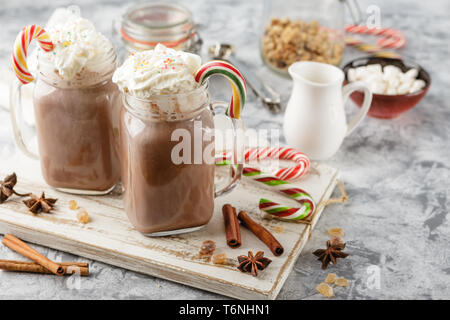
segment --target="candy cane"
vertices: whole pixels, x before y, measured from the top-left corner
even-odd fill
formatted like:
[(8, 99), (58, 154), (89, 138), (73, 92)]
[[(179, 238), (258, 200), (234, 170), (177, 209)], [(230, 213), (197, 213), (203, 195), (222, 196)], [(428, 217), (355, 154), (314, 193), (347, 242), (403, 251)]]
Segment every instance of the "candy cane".
[[(256, 160), (273, 159), (291, 160), (298, 164), (292, 167), (282, 168), (273, 173), (275, 176), (283, 180), (295, 180), (303, 176), (310, 169), (310, 160), (306, 155), (292, 148), (282, 147), (265, 147), (261, 148), (251, 148), (245, 152), (245, 162), (248, 162)], [(216, 165), (230, 165), (231, 153), (223, 153), (220, 157), (216, 158)]]
[(364, 25), (348, 25), (345, 30), (347, 33), (362, 34), (381, 36), (376, 42), (379, 47), (384, 48), (398, 49), (403, 47), (406, 43), (406, 38), (403, 33), (398, 30), (390, 28), (370, 28)]
[(34, 78), (29, 71), (26, 60), (28, 48), (30, 44), (33, 39), (37, 39), (40, 46), (44, 51), (49, 51), (53, 50), (53, 43), (51, 42), (49, 34), (42, 28), (38, 26), (34, 25), (30, 25), (23, 28), (16, 38), (12, 55), (12, 62), (13, 68), (18, 79), (24, 84), (34, 81)]
[(275, 216), (279, 218), (287, 219), (292, 220), (300, 220), (308, 218), (312, 212), (310, 205), (310, 203), (306, 202), (304, 204), (301, 208), (294, 208), (278, 204), (270, 200), (262, 198), (259, 203), (259, 209), (267, 213)]
[(195, 79), (198, 83), (202, 83), (208, 79), (211, 75), (219, 74), (227, 78), (231, 85), (233, 94), (232, 95), (229, 107), (226, 114), (233, 118), (239, 119), (246, 100), (246, 96), (247, 92), (246, 84), (244, 78), (238, 69), (229, 63), (224, 61), (215, 60), (204, 64), (198, 70), (195, 75)]
[(292, 167), (279, 169), (275, 174), (275, 176), (283, 180), (294, 180), (299, 178), (305, 174), (308, 170), (310, 166), (310, 160), (305, 154), (298, 151), (292, 148), (280, 147), (267, 147), (263, 148), (253, 148), (248, 150), (245, 154), (245, 161), (248, 162), (253, 160), (274, 159), (291, 160), (297, 163), (297, 165)]
[[(357, 49), (361, 51), (373, 54), (374, 56), (381, 57), (390, 58), (401, 59), (400, 55), (393, 52), (387, 51), (383, 51), (382, 48), (376, 45), (361, 42), (357, 39), (349, 37), (346, 37), (346, 43), (353, 46)], [(353, 44), (350, 43), (353, 42)]]
[(398, 49), (402, 47), (406, 44), (406, 38), (403, 33), (397, 30), (389, 28), (369, 28), (363, 25), (349, 25), (345, 28), (347, 33), (362, 34), (366, 34), (370, 35), (381, 36), (382, 37), (377, 40), (376, 45), (368, 43), (354, 37), (348, 36), (347, 35), (345, 40), (347, 45), (353, 46), (359, 50), (370, 53), (377, 55), (375, 56), (394, 58), (400, 58), (400, 55), (392, 52), (382, 50), (386, 48), (394, 49)]
[[(301, 204), (301, 207), (296, 210), (292, 210), (295, 208), (283, 207), (276, 203), (266, 199), (261, 199), (259, 207), (263, 211), (271, 214), (277, 216), (283, 215), (282, 218), (292, 220), (307, 219), (314, 211), (315, 207), (315, 203), (311, 196), (305, 191), (292, 185), (285, 181), (271, 175), (266, 174), (255, 168), (245, 167), (243, 170), (243, 175), (254, 180), (262, 183), (282, 193)], [(271, 204), (269, 206), (265, 203)], [(284, 208), (281, 211), (280, 208)]]

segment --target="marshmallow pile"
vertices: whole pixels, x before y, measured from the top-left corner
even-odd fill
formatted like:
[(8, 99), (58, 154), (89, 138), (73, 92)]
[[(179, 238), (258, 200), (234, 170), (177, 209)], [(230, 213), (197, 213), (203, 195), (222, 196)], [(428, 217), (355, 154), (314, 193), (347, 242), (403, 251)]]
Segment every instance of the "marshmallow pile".
[(373, 64), (369, 65), (348, 69), (347, 76), (349, 82), (360, 81), (366, 82), (372, 92), (376, 94), (397, 95), (406, 94), (416, 92), (425, 87), (426, 83), (422, 80), (417, 78), (418, 74), (418, 70), (414, 68), (409, 69), (407, 72), (403, 73), (401, 69), (393, 65), (388, 65), (383, 68), (380, 64)]

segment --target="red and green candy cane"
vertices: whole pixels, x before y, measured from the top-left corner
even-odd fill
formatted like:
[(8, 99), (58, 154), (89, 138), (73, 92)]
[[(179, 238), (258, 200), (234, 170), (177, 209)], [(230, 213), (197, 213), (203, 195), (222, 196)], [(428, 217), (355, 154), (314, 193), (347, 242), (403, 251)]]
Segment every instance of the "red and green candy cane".
[[(406, 43), (406, 38), (402, 32), (398, 30), (390, 28), (380, 28), (376, 27), (370, 28), (364, 25), (348, 25), (345, 29), (347, 34), (345, 40), (347, 45), (352, 46), (361, 51), (367, 52), (379, 57), (396, 58), (401, 59), (400, 55), (391, 51), (386, 51), (383, 49), (398, 49), (403, 47)], [(360, 34), (371, 35), (379, 37), (375, 44), (365, 42), (357, 38), (351, 36), (348, 34)]]
[(196, 72), (195, 77), (196, 82), (200, 83), (204, 83), (209, 77), (217, 74), (225, 77), (230, 82), (232, 89), (232, 95), (229, 107), (227, 111), (227, 115), (232, 118), (239, 119), (246, 100), (247, 91), (245, 79), (237, 68), (231, 64), (227, 62), (219, 60), (213, 60), (202, 65)]
[(262, 183), (284, 194), (290, 198), (296, 201), (301, 205), (299, 208), (295, 208), (282, 205), (267, 199), (260, 199), (259, 208), (264, 212), (282, 219), (295, 220), (300, 220), (309, 218), (314, 211), (316, 206), (314, 201), (310, 195), (305, 191), (292, 185), (286, 181), (271, 175), (266, 174), (255, 168), (245, 167), (243, 170), (243, 175), (254, 180)]
[[(295, 166), (285, 167), (280, 168), (273, 173), (276, 177), (285, 180), (295, 180), (300, 178), (305, 174), (306, 174), (310, 167), (310, 160), (306, 155), (292, 148), (282, 147), (260, 147), (256, 148), (251, 148), (246, 150), (245, 155), (245, 162), (248, 163), (252, 161), (259, 160), (271, 159), (290, 160), (296, 163)], [(216, 158), (216, 165), (222, 166), (231, 164), (232, 152), (224, 152)]]

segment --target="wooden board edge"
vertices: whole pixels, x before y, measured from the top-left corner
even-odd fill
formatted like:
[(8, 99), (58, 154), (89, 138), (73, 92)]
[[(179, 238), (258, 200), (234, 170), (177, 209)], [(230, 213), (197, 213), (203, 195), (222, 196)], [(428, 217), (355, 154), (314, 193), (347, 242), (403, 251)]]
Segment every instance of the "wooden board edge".
[(70, 240), (42, 232), (36, 238), (36, 234), (30, 235), (30, 229), (17, 225), (7, 224), (0, 220), (0, 234), (12, 233), (24, 241), (59, 250), (82, 257), (140, 273), (148, 275), (200, 289), (219, 294), (232, 298), (241, 299), (268, 300), (267, 293), (261, 292), (255, 289), (239, 287), (213, 279), (204, 278), (199, 282), (197, 277), (189, 273), (183, 274), (162, 265), (155, 264), (150, 261), (140, 260), (139, 263), (131, 256), (120, 256), (111, 251), (103, 251), (94, 247), (89, 247), (79, 246), (74, 251), (73, 244)]
[[(259, 300), (276, 299), (287, 278), (292, 270), (295, 262), (307, 241), (312, 230), (323, 212), (324, 207), (321, 207), (319, 212), (315, 217), (310, 226), (306, 228), (298, 239), (288, 259), (279, 272), (279, 276), (274, 285), (269, 291), (265, 291), (244, 287), (238, 287), (216, 279), (203, 278), (203, 281), (198, 282), (196, 277), (188, 273), (180, 275), (177, 271), (145, 260), (140, 260), (138, 265), (135, 259), (131, 256), (120, 257), (112, 251), (108, 252), (103, 251), (94, 247), (88, 248), (84, 246), (80, 246), (74, 251), (73, 244), (70, 240), (58, 237), (54, 235), (41, 232), (37, 235), (36, 233), (31, 234), (34, 230), (18, 225), (13, 225), (0, 219), (0, 234), (11, 233), (26, 241), (59, 250), (104, 263), (175, 282), (237, 299), (252, 299)], [(319, 202), (330, 197), (337, 183), (338, 170), (337, 169), (321, 199)], [(285, 273), (282, 269), (286, 269)]]
[[(303, 232), (293, 249), (290, 256), (282, 268), (286, 268), (286, 272), (279, 271), (282, 279), (278, 279), (268, 294), (268, 300), (275, 300), (284, 284), (291, 272), (301, 252), (309, 239), (311, 234), (313, 231), (316, 224), (323, 212), (325, 208), (323, 205), (319, 210), (311, 224), (306, 227)], [(329, 184), (322, 197), (318, 203), (330, 198), (337, 184), (339, 175), (339, 171), (336, 169), (335, 173), (332, 178)]]

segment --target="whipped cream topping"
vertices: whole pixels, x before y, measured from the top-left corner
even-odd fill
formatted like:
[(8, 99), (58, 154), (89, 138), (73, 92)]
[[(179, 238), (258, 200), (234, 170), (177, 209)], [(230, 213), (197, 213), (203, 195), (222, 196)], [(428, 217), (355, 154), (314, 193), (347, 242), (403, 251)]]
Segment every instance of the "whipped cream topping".
[(126, 60), (121, 67), (116, 70), (113, 76), (113, 81), (120, 87), (122, 91), (127, 92), (138, 98), (147, 98), (153, 95), (161, 95), (187, 93), (199, 87), (199, 85), (195, 80), (194, 74), (201, 65), (201, 58), (197, 55), (168, 48), (159, 43), (153, 50), (132, 53)]
[(92, 22), (77, 15), (69, 10), (60, 8), (55, 11), (49, 20), (45, 28), (51, 39), (54, 45), (54, 49), (49, 52), (45, 52), (41, 49), (39, 54), (46, 57), (64, 79), (69, 80), (73, 78), (82, 71), (86, 70), (99, 73), (105, 70), (105, 64), (111, 56), (112, 44), (109, 40), (96, 30)]

